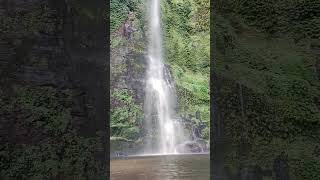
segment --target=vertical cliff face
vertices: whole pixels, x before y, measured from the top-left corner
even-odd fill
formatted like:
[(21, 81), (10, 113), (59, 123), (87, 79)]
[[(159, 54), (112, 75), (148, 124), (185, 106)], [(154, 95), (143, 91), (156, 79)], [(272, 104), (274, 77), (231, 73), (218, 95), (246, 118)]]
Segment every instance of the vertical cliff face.
[[(128, 11), (122, 16), (124, 16), (123, 20), (120, 20), (116, 29), (112, 32), (111, 39), (111, 79), (110, 83), (111, 99), (111, 125), (111, 154), (115, 151), (123, 151), (135, 153), (140, 147), (144, 134), (144, 130), (142, 125), (143, 117), (143, 106), (145, 95), (145, 86), (146, 60), (146, 39), (144, 38), (145, 30), (144, 32), (145, 25), (143, 12), (146, 10), (143, 3), (136, 2), (135, 8)], [(125, 3), (124, 7), (128, 7)]]
[[(176, 110), (179, 111), (179, 115), (183, 116), (182, 121), (186, 123), (191, 132), (192, 127), (204, 123), (205, 127), (202, 132), (202, 136), (208, 143), (209, 137), (209, 63), (209, 1), (190, 0), (186, 2), (174, 1), (161, 1), (161, 20), (163, 24), (163, 45), (164, 59), (166, 68), (170, 70), (178, 92), (179, 106)], [(148, 23), (146, 20), (149, 1), (141, 0), (125, 1), (115, 0), (111, 2), (111, 21), (113, 22), (111, 26), (112, 31), (111, 44), (111, 143), (115, 145), (113, 150), (127, 150), (129, 146), (135, 143), (135, 147), (139, 148), (145, 139), (150, 137), (146, 137), (146, 133), (143, 125), (143, 109), (146, 63), (145, 52), (147, 52), (145, 35)], [(129, 38), (123, 30), (126, 25), (136, 30)], [(202, 114), (198, 118), (194, 118), (194, 114), (198, 111)]]
[[(215, 82), (211, 82), (215, 88), (213, 94), (217, 104), (216, 115), (219, 119), (218, 129), (223, 131), (222, 142), (216, 141), (223, 146), (217, 146), (216, 150), (220, 150), (231, 169), (237, 169), (241, 173), (241, 166), (249, 167), (252, 163), (263, 168), (273, 170), (275, 175), (280, 173), (276, 167), (279, 155), (283, 150), (288, 156), (286, 162), (291, 172), (285, 172), (284, 167), (281, 172), (295, 179), (307, 179), (319, 177), (319, 173), (313, 168), (318, 166), (318, 157), (313, 152), (317, 147), (319, 131), (319, 83), (317, 75), (318, 60), (317, 53), (319, 29), (319, 12), (315, 7), (319, 6), (319, 2), (311, 1), (288, 1), (276, 2), (251, 0), (241, 3), (231, 0), (217, 2), (214, 18), (214, 38)], [(225, 151), (225, 147), (233, 147)], [(222, 160), (217, 158), (217, 164)]]
[(210, 138), (210, 113), (209, 109), (210, 105), (209, 90), (210, 55), (210, 40), (209, 23), (210, 5), (208, 0), (197, 0), (175, 1), (166, 0), (161, 1), (164, 41), (164, 50), (165, 62), (170, 68), (171, 73), (176, 86), (179, 107), (177, 110), (182, 120), (190, 131), (191, 135), (194, 128), (200, 131), (200, 136), (208, 143)]
[(0, 177), (10, 178), (71, 178), (77, 173), (82, 174), (84, 178), (88, 176), (103, 176), (95, 166), (95, 160), (102, 169), (105, 163), (105, 143), (102, 139), (97, 137), (97, 133), (105, 134), (107, 129), (107, 74), (106, 33), (104, 18), (104, 1), (100, 4), (83, 1), (16, 1), (3, 1), (0, 6), (1, 24), (0, 81), (1, 85), (0, 100), (1, 105), (0, 114), (1, 121), (0, 126), (1, 140), (1, 172)]

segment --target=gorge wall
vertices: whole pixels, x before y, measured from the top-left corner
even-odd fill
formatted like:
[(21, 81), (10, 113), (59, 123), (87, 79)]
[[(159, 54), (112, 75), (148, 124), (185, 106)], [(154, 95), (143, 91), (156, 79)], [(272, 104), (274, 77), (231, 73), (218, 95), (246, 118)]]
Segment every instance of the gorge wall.
[[(111, 2), (111, 34), (111, 111), (111, 137), (112, 151), (128, 151), (133, 153), (142, 146), (145, 136), (145, 131), (143, 125), (143, 106), (146, 68), (147, 36), (148, 25), (147, 18), (148, 2), (143, 0), (127, 1), (115, 0)], [(177, 89), (179, 103), (178, 114), (192, 134), (192, 126), (198, 127), (202, 122), (204, 125), (201, 135), (207, 145), (209, 141), (209, 103), (209, 73), (210, 69), (209, 54), (209, 1), (190, 0), (185, 2), (177, 1), (161, 1), (161, 5), (163, 30), (164, 59), (166, 67), (170, 70)], [(135, 29), (130, 38), (123, 31), (126, 24), (130, 24), (131, 28)], [(198, 111), (198, 117), (194, 116)]]
[(81, 179), (106, 177), (106, 159), (107, 145), (106, 136), (108, 112), (107, 91), (108, 83), (106, 42), (108, 41), (106, 36), (105, 5), (103, 1), (94, 3), (83, 1), (25, 1), (16, 0), (12, 1), (2, 1), (0, 5), (1, 36), (0, 79), (1, 86), (0, 97), (0, 134), (1, 148), (0, 179), (67, 179), (74, 178)]
[[(320, 113), (319, 104), (319, 91), (318, 66), (319, 56), (316, 51), (319, 44), (319, 7), (319, 3), (315, 1), (271, 1), (236, 1), (231, 0), (227, 1), (214, 1), (215, 8), (212, 27), (215, 35), (213, 42), (216, 80), (212, 83), (216, 90), (212, 93), (217, 103), (217, 115), (220, 129), (224, 135), (223, 139), (225, 147), (221, 150), (225, 156), (224, 163), (230, 165), (229, 176), (246, 171), (244, 167), (258, 166), (263, 169), (272, 170), (271, 176), (275, 177), (281, 173), (288, 175), (292, 179), (318, 179), (320, 174), (315, 168), (319, 165), (316, 153), (319, 145), (319, 117)], [(285, 173), (285, 167), (280, 173), (277, 168), (276, 159), (282, 151), (287, 157), (286, 163), (289, 170)]]

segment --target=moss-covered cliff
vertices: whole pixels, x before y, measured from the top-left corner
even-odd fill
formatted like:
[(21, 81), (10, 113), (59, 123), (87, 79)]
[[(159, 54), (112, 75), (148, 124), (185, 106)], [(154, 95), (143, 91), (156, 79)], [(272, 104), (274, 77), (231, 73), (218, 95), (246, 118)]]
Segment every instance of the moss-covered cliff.
[[(130, 151), (130, 149), (138, 149), (142, 144), (144, 139), (143, 112), (145, 70), (146, 66), (145, 54), (147, 51), (148, 38), (146, 37), (148, 26), (148, 21), (147, 16), (149, 3), (143, 0), (129, 1), (119, 1), (115, 0), (111, 2), (111, 17), (112, 23), (111, 50), (111, 95), (112, 99), (111, 106), (111, 135), (112, 151), (117, 150)], [(179, 101), (179, 107), (178, 112), (180, 116), (190, 121), (194, 124), (198, 124), (199, 118), (197, 119), (194, 114), (199, 110), (201, 120), (205, 123), (206, 127), (203, 131), (203, 137), (207, 142), (209, 139), (209, 74), (210, 69), (209, 60), (209, 1), (191, 1), (187, 3), (175, 1), (162, 1), (162, 20), (163, 26), (165, 63), (171, 71), (175, 82)], [(136, 30), (130, 38), (123, 33), (126, 22)]]
[(289, 174), (292, 179), (320, 179), (318, 157), (317, 153), (319, 144), (320, 123), (319, 94), (319, 45), (317, 48), (319, 31), (319, 3), (315, 1), (273, 1), (275, 2), (250, 0), (244, 1), (231, 1), (216, 1), (214, 17), (215, 48), (214, 46), (217, 80), (213, 83), (218, 89), (214, 95), (218, 104), (217, 112), (225, 128), (224, 132), (227, 139), (226, 163), (231, 167), (231, 172), (236, 174), (240, 165), (256, 165), (273, 171), (273, 177), (277, 174), (274, 163), (276, 158), (282, 151), (288, 155)]
[(0, 5), (1, 36), (0, 79), (0, 162), (0, 179), (95, 179), (106, 178), (106, 153), (107, 107), (106, 95), (107, 91), (107, 76), (106, 70), (107, 64), (106, 58), (105, 35), (105, 12), (102, 8), (97, 11), (96, 7), (104, 7), (106, 3), (87, 3), (87, 1), (16, 1), (2, 1)]
[(201, 120), (205, 123), (206, 127), (203, 130), (203, 138), (208, 142), (210, 135), (210, 106), (209, 89), (210, 57), (209, 53), (210, 49), (210, 44), (209, 17), (210, 13), (209, 1), (205, 0), (200, 1), (196, 0), (178, 1), (171, 1), (162, 1), (162, 16), (163, 22), (164, 42), (166, 62), (170, 65), (174, 80), (176, 84), (179, 106), (179, 113), (181, 116), (188, 117), (193, 123), (198, 124), (199, 119), (194, 116), (195, 112), (200, 112)]
[[(147, 7), (145, 1), (140, 0), (130, 1), (123, 1), (113, 0), (111, 3), (111, 13), (110, 17), (112, 22), (111, 27), (111, 78), (110, 82), (111, 100), (111, 120), (110, 125), (111, 155), (115, 151), (124, 151), (128, 153), (137, 151), (142, 143), (142, 139), (144, 135), (143, 122), (143, 113), (144, 91), (145, 86), (144, 81), (146, 63), (145, 56), (147, 39), (145, 39), (145, 29), (147, 24), (145, 15)], [(135, 30), (132, 34), (125, 33), (126, 31), (126, 25)]]

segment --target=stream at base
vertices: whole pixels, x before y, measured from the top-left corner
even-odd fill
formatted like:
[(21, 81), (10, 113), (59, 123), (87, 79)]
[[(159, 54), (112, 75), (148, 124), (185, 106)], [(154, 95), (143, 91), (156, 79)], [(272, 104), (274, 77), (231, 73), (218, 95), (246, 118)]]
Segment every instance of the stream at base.
[(210, 180), (210, 154), (180, 154), (178, 155), (162, 155), (140, 156), (136, 156), (128, 157), (124, 159), (112, 159), (110, 162), (111, 180)]

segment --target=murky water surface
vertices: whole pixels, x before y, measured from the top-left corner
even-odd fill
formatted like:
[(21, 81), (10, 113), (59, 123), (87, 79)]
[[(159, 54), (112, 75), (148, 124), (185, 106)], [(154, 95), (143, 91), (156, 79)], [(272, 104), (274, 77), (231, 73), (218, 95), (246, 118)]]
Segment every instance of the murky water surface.
[(111, 180), (210, 180), (210, 161), (209, 154), (194, 154), (192, 155), (170, 155), (152, 156), (130, 157), (126, 159), (114, 159), (110, 161), (111, 169)]

